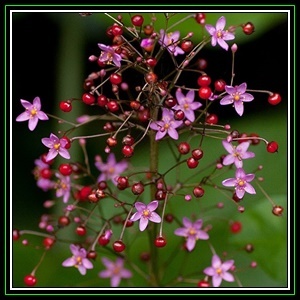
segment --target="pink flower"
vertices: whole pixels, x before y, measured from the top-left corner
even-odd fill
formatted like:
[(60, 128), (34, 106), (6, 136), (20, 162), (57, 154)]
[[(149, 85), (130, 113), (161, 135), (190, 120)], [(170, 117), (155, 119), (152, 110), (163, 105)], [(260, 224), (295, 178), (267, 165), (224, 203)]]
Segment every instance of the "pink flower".
[(223, 49), (228, 50), (229, 47), (228, 44), (224, 41), (229, 40), (233, 40), (235, 37), (233, 33), (228, 32), (228, 30), (224, 30), (226, 24), (226, 20), (224, 16), (223, 16), (218, 19), (218, 20), (215, 27), (209, 24), (205, 25), (205, 27), (208, 32), (211, 36), (211, 45), (214, 46), (218, 43)]
[(224, 147), (229, 153), (228, 155), (224, 157), (223, 161), (223, 165), (229, 165), (234, 163), (236, 167), (237, 168), (241, 168), (243, 165), (243, 159), (253, 158), (255, 155), (255, 153), (247, 151), (249, 146), (250, 146), (250, 142), (246, 141), (241, 143), (237, 146), (235, 146), (223, 139), (222, 143)]
[(64, 176), (59, 173), (55, 173), (56, 177), (59, 179), (55, 186), (56, 190), (56, 197), (62, 197), (63, 195), (63, 203), (67, 203), (70, 196), (71, 188), (71, 183), (70, 176)]
[(205, 231), (201, 230), (202, 224), (203, 223), (202, 219), (199, 219), (194, 222), (193, 222), (189, 219), (186, 217), (183, 218), (183, 223), (184, 227), (176, 229), (174, 232), (175, 235), (182, 236), (186, 238), (186, 247), (188, 251), (192, 251), (194, 248), (197, 240), (200, 239), (205, 240), (209, 239), (209, 235)]
[(222, 263), (222, 262), (218, 255), (214, 254), (212, 258), (212, 266), (208, 267), (203, 270), (204, 274), (212, 277), (212, 281), (213, 287), (219, 287), (221, 284), (222, 280), (224, 280), (230, 282), (234, 282), (234, 277), (231, 273), (227, 272), (234, 264), (234, 260), (228, 260)]
[(167, 33), (162, 29), (160, 31), (160, 35), (159, 44), (165, 47), (167, 47), (167, 49), (172, 55), (176, 56), (179, 54), (184, 54), (184, 51), (178, 46), (177, 45), (178, 40), (179, 42), (180, 32), (178, 31)]
[(50, 179), (41, 177), (41, 171), (45, 169), (50, 169), (50, 166), (42, 161), (41, 159), (37, 159), (33, 162), (35, 163), (35, 167), (33, 171), (33, 173), (37, 181), (37, 186), (41, 189), (46, 192), (54, 187), (54, 182)]
[(119, 54), (117, 54), (113, 48), (114, 47), (104, 45), (104, 44), (99, 43), (98, 46), (102, 51), (98, 60), (104, 63), (111, 64), (112, 62), (118, 67), (122, 66), (121, 65), (120, 60), (121, 62), (122, 58)]
[(256, 192), (252, 185), (248, 183), (250, 182), (255, 178), (255, 174), (245, 174), (245, 172), (242, 168), (238, 168), (235, 174), (235, 178), (231, 178), (223, 180), (222, 183), (225, 186), (230, 187), (234, 186), (235, 187), (236, 195), (239, 199), (243, 199), (245, 192), (246, 192), (250, 194), (256, 194)]
[(112, 287), (118, 287), (122, 278), (131, 278), (133, 274), (129, 270), (124, 268), (124, 261), (121, 257), (117, 257), (116, 261), (114, 262), (108, 259), (109, 258), (102, 257), (101, 260), (104, 265), (105, 265), (106, 269), (102, 271), (98, 274), (100, 278), (111, 278), (110, 282), (111, 286)]
[(176, 140), (179, 138), (178, 133), (175, 129), (181, 126), (183, 122), (181, 121), (176, 121), (174, 118), (174, 113), (173, 111), (166, 108), (162, 108), (162, 120), (160, 121), (155, 121), (150, 124), (150, 128), (157, 131), (155, 139), (157, 140), (161, 139), (167, 134), (172, 138)]
[(55, 135), (52, 132), (50, 135), (50, 138), (42, 138), (42, 142), (46, 147), (50, 148), (50, 149), (46, 157), (46, 161), (49, 161), (55, 158), (58, 154), (62, 156), (63, 158), (70, 159), (70, 155), (68, 151), (65, 147), (67, 143), (67, 142), (64, 138), (60, 139)]
[(26, 100), (20, 99), (21, 103), (24, 108), (25, 108), (25, 112), (21, 113), (16, 119), (17, 122), (20, 122), (29, 120), (28, 125), (29, 130), (33, 131), (36, 127), (38, 122), (38, 120), (47, 120), (49, 119), (47, 115), (42, 111), (41, 110), (41, 104), (40, 99), (39, 97), (35, 97), (32, 104)]
[(123, 171), (124, 172), (128, 167), (128, 164), (126, 160), (123, 160), (117, 163), (114, 153), (110, 153), (107, 158), (107, 162), (105, 164), (102, 160), (101, 157), (97, 156), (96, 159), (95, 165), (100, 172), (101, 170), (101, 173), (98, 178), (97, 182), (111, 180), (115, 186), (117, 183), (116, 177), (117, 179)]
[(176, 97), (178, 104), (179, 105), (173, 106), (174, 110), (181, 110), (184, 112), (185, 116), (188, 120), (192, 122), (195, 120), (195, 116), (194, 111), (195, 110), (202, 106), (203, 105), (199, 102), (194, 102), (195, 92), (191, 90), (187, 92), (186, 96), (185, 97), (181, 90), (182, 89), (177, 89), (176, 93)]
[(86, 274), (86, 269), (92, 269), (93, 267), (93, 265), (86, 256), (87, 256), (87, 251), (83, 248), (79, 248), (81, 247), (73, 244), (72, 245), (71, 243), (70, 248), (72, 255), (73, 256), (65, 260), (62, 264), (62, 266), (67, 267), (72, 267), (72, 266), (76, 267), (81, 274), (84, 275)]
[(135, 203), (135, 207), (138, 211), (132, 215), (130, 219), (131, 221), (135, 221), (140, 220), (139, 225), (140, 232), (145, 230), (147, 226), (149, 221), (151, 221), (155, 223), (159, 223), (161, 222), (161, 218), (158, 214), (153, 211), (156, 210), (158, 206), (158, 202), (159, 201), (155, 200), (146, 205), (141, 202), (137, 202)]
[(242, 83), (241, 85), (233, 87), (234, 86), (227, 86), (226, 84), (225, 89), (226, 91), (229, 95), (226, 96), (221, 99), (220, 104), (223, 105), (233, 104), (237, 113), (238, 113), (241, 117), (244, 111), (244, 107), (243, 102), (249, 102), (253, 100), (254, 98), (251, 94), (247, 93), (246, 94), (247, 85), (246, 83)]

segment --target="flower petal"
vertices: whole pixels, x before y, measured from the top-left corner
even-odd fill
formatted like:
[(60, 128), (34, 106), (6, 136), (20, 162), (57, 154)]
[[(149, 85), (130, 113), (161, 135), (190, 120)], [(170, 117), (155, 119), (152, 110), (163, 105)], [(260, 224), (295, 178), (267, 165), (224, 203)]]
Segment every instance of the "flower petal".
[(149, 216), (149, 220), (155, 223), (159, 223), (161, 222), (161, 218), (156, 212), (152, 212), (150, 218)]
[(147, 226), (149, 221), (148, 222), (148, 218), (141, 217), (140, 219), (139, 226), (140, 231), (144, 231), (145, 230)]

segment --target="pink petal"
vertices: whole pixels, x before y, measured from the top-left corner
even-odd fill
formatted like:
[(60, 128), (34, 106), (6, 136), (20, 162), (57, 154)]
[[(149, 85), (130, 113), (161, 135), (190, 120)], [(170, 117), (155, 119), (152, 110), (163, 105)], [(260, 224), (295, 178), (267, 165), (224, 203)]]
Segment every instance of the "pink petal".
[(133, 214), (130, 219), (132, 221), (136, 221), (140, 219), (142, 215), (142, 212), (137, 212)]
[(246, 182), (244, 189), (247, 193), (252, 194), (256, 194), (256, 192), (252, 185), (251, 185), (247, 183)]
[(218, 255), (214, 254), (212, 258), (212, 266), (215, 270), (216, 269), (220, 267), (222, 263), (221, 260)]
[(235, 162), (235, 158), (234, 156), (230, 154), (231, 155), (227, 155), (223, 160), (223, 162), (222, 160), (223, 165), (229, 165)]
[(160, 140), (161, 139), (166, 135), (167, 131), (165, 129), (162, 133), (159, 129), (157, 133), (156, 132), (155, 140)]
[(230, 179), (226, 179), (222, 181), (222, 183), (224, 186), (231, 187), (236, 185), (236, 178), (228, 178)]
[(26, 121), (30, 119), (30, 113), (27, 111), (26, 111), (22, 113), (16, 118), (17, 123), (18, 122)]
[(191, 220), (186, 217), (183, 217), (183, 223), (184, 227), (188, 228), (193, 226), (193, 222), (191, 222)]
[(224, 16), (221, 16), (218, 20), (216, 24), (216, 30), (223, 30), (226, 24), (226, 20)]
[(245, 83), (243, 83), (239, 85), (237, 89), (237, 90), (240, 94), (244, 94), (245, 93), (247, 88), (247, 84)]
[(68, 151), (69, 150), (64, 149), (66, 148), (61, 148), (60, 146), (59, 151), (59, 153), (62, 157), (66, 159), (70, 159), (70, 155)]
[(199, 230), (197, 233), (197, 238), (200, 239), (205, 240), (209, 239), (209, 235), (207, 234), (208, 233), (202, 230)]
[(35, 115), (35, 117), (33, 117), (30, 119), (29, 120), (28, 124), (28, 128), (32, 131), (35, 129), (38, 123), (38, 119)]
[(161, 222), (161, 218), (157, 213), (153, 212), (152, 212), (150, 217), (149, 220), (155, 223), (159, 223)]
[(235, 39), (235, 35), (232, 33), (227, 32), (227, 33), (224, 34), (223, 37), (224, 40), (231, 40)]
[(223, 273), (222, 276), (223, 280), (230, 282), (234, 282), (235, 281), (234, 277), (231, 273), (227, 272)]
[(222, 281), (222, 277), (218, 276), (220, 275), (214, 275), (212, 279), (213, 287), (218, 287), (220, 286)]
[(121, 278), (119, 275), (113, 275), (111, 278), (111, 287), (116, 287), (120, 284)]
[(155, 210), (158, 206), (158, 200), (157, 202), (156, 200), (151, 202), (147, 205), (147, 210), (148, 208), (151, 212)]
[(39, 97), (35, 97), (33, 101), (33, 106), (35, 106), (35, 108), (39, 111), (41, 109), (41, 105), (40, 98)]
[[(233, 152), (233, 148), (232, 144), (228, 142), (225, 140), (222, 141), (223, 146), (226, 150), (228, 152), (232, 154)], [(239, 147), (238, 145), (237, 149)]]
[(215, 274), (215, 269), (212, 267), (208, 267), (203, 270), (204, 274), (208, 275), (209, 276), (214, 276)]
[(175, 235), (180, 236), (187, 237), (188, 235), (187, 231), (189, 230), (185, 228), (177, 228), (174, 232)]
[(140, 202), (136, 202), (135, 205), (135, 209), (136, 207), (137, 211), (141, 211), (147, 208), (147, 207), (144, 203)]
[(232, 102), (234, 101), (232, 96), (230, 95), (228, 95), (226, 96), (220, 100), (220, 104), (222, 105), (226, 105), (234, 103)]
[(170, 137), (176, 140), (179, 138), (178, 132), (173, 128), (170, 127), (168, 130), (168, 133)]
[(196, 242), (195, 238), (190, 238), (190, 236), (187, 240), (186, 244), (186, 248), (190, 251), (192, 251), (194, 249)]
[(70, 267), (75, 265), (76, 263), (76, 262), (73, 258), (70, 258), (66, 259), (64, 262), (63, 260), (62, 266), (66, 267)]
[(224, 271), (228, 271), (233, 265), (234, 264), (234, 260), (228, 260), (224, 262), (223, 262), (222, 266), (222, 270)]
[(193, 227), (196, 229), (200, 229), (201, 228), (203, 223), (202, 219), (200, 219), (196, 220), (193, 224)]
[(21, 99), (20, 101), (23, 107), (26, 109), (30, 110), (32, 106), (32, 105), (29, 101)]
[(120, 276), (123, 278), (131, 278), (132, 276), (132, 275), (131, 271), (130, 271), (126, 269), (122, 269), (120, 272)]
[(149, 221), (148, 222), (148, 218), (141, 217), (140, 221), (139, 226), (140, 231), (144, 231), (145, 230), (147, 226)]
[(213, 26), (208, 24), (206, 25), (205, 26), (206, 30), (208, 31), (210, 35), (214, 35), (214, 34), (216, 30), (217, 29)]
[(37, 117), (41, 120), (49, 120), (48, 116), (46, 115), (48, 114), (43, 113), (45, 112), (39, 111), (37, 113)]
[(245, 94), (241, 95), (241, 100), (244, 102), (249, 102), (253, 100), (254, 99), (253, 95), (252, 95), (248, 93), (243, 93)]
[(218, 39), (218, 44), (224, 49), (227, 51), (229, 47), (227, 43), (221, 38)]
[(78, 271), (82, 274), (80, 275), (85, 275), (86, 273), (86, 268), (82, 265), (78, 265)]

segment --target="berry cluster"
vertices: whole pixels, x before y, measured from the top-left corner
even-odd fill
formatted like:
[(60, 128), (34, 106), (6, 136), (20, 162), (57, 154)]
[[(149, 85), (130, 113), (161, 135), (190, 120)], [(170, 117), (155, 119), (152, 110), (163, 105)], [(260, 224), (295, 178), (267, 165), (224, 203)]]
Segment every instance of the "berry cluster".
[[(71, 253), (64, 261), (56, 262), (60, 267), (74, 267), (84, 276), (93, 269), (107, 268), (98, 273), (100, 287), (106, 278), (110, 278), (110, 287), (116, 287), (130, 278), (128, 285), (134, 283), (135, 276), (142, 276), (146, 286), (178, 286), (186, 284), (199, 288), (218, 287), (225, 281), (239, 287), (238, 270), (233, 256), (214, 247), (210, 237), (214, 235), (214, 212), (223, 208), (226, 200), (242, 214), (245, 210), (241, 203), (256, 194), (256, 186), (265, 193), (256, 174), (262, 166), (249, 174), (245, 160), (256, 158), (255, 148), (264, 143), (267, 153), (278, 153), (277, 141), (269, 141), (256, 133), (240, 132), (229, 124), (221, 124), (215, 106), (230, 105), (238, 117), (242, 117), (247, 109), (247, 103), (255, 100), (254, 93), (266, 93), (266, 101), (273, 106), (281, 103), (281, 96), (276, 92), (249, 89), (246, 82), (234, 82), (234, 61), (238, 46), (233, 41), (238, 30), (247, 35), (254, 33), (254, 25), (250, 22), (226, 28), (226, 18), (221, 16), (214, 25), (206, 24), (206, 13), (195, 13), (183, 18), (181, 22), (172, 24), (172, 14), (164, 14), (166, 26), (162, 29), (157, 27), (155, 15), (149, 21), (141, 14), (130, 15), (130, 24), (126, 24), (121, 16), (116, 17), (106, 14), (113, 22), (105, 31), (110, 40), (109, 45), (98, 43), (99, 52), (89, 56), (88, 61), (96, 69), (85, 78), (81, 99), (73, 98), (59, 102), (59, 109), (66, 114), (72, 111), (74, 105), (83, 105), (91, 114), (80, 115), (73, 123), (43, 112), (41, 99), (37, 97), (31, 102), (22, 99), (21, 103), (26, 110), (17, 117), (17, 122), (28, 121), (29, 130), (34, 131), (40, 120), (45, 121), (52, 117), (69, 128), (50, 133), (49, 137), (42, 138), (42, 143), (47, 149), (35, 161), (34, 174), (38, 187), (44, 191), (53, 193), (53, 199), (45, 201), (44, 206), (50, 210), (56, 206), (56, 215), (51, 213), (42, 215), (39, 225), (40, 231), (13, 229), (13, 240), (18, 241), (26, 235), (34, 234), (43, 238), (41, 244), (44, 251), (38, 264), (31, 273), (24, 274), (24, 284), (29, 287), (38, 286), (36, 274), (47, 252), (65, 244)], [(207, 243), (209, 261), (200, 261), (198, 274), (180, 274), (167, 280), (163, 276), (162, 267), (176, 260), (178, 254), (198, 251), (198, 246)], [(233, 70), (230, 78), (216, 78), (206, 72), (208, 61), (200, 55), (202, 49), (209, 46), (218, 47), (220, 51), (231, 51)], [(196, 211), (189, 215), (184, 207), (190, 201), (201, 204), (208, 190), (214, 190), (221, 201), (203, 211)], [(196, 30), (180, 37), (179, 24), (193, 18)], [(228, 222), (228, 232), (235, 235), (243, 231), (242, 223), (223, 216)], [(98, 155), (90, 157), (87, 147), (91, 139), (100, 139)], [(79, 147), (84, 157), (83, 162), (74, 160), (69, 151), (74, 147)], [(283, 215), (283, 208), (270, 199), (272, 215), (279, 216)], [(146, 263), (144, 267), (135, 263), (132, 247), (140, 247), (139, 260)], [(211, 147), (218, 147), (220, 155), (212, 161), (207, 161)], [(93, 133), (86, 132), (83, 136), (76, 135), (76, 128), (89, 128), (94, 123)], [(170, 254), (165, 262), (161, 264), (160, 251), (168, 248)], [(193, 36), (204, 32), (204, 38), (199, 43), (193, 42)], [(145, 245), (137, 240), (145, 235), (148, 231), (149, 243)], [(248, 244), (241, 250), (251, 253), (254, 249), (252, 244)], [(65, 228), (72, 228), (71, 238), (66, 238)], [(180, 242), (179, 246), (174, 244), (170, 239)], [(252, 262), (250, 268), (256, 268), (256, 262)], [(26, 239), (22, 239), (24, 245), (30, 242)]]

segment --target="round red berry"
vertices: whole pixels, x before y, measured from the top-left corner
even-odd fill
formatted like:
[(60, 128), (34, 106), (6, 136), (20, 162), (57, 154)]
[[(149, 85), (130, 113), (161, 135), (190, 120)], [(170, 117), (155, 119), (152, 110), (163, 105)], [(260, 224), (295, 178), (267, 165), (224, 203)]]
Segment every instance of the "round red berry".
[(144, 187), (143, 183), (139, 182), (133, 184), (131, 189), (133, 194), (135, 195), (139, 195), (143, 193), (144, 191)]
[(209, 99), (210, 95), (211, 97), (212, 92), (210, 88), (211, 87), (206, 86), (202, 86), (201, 88), (200, 86), (198, 93), (200, 98), (205, 100)]
[(284, 210), (282, 206), (276, 205), (274, 207), (273, 205), (272, 212), (275, 216), (282, 216), (283, 210)]
[(197, 13), (196, 12), (195, 17), (196, 22), (202, 25), (205, 23), (206, 19), (206, 17), (205, 13)]
[(111, 29), (111, 31), (114, 36), (118, 36), (123, 34), (123, 28), (119, 25), (113, 25)]
[(70, 112), (72, 109), (72, 105), (70, 101), (61, 101), (59, 104), (60, 109), (64, 112)]
[(230, 229), (232, 233), (239, 233), (242, 229), (242, 223), (238, 221), (236, 221), (230, 224)]
[(47, 250), (48, 249), (51, 248), (55, 242), (55, 238), (48, 237), (44, 238), (43, 243), (43, 244)]
[(165, 190), (159, 189), (158, 189), (155, 194), (155, 199), (158, 200), (164, 200), (166, 198), (167, 194)]
[(151, 57), (146, 60), (147, 65), (151, 67), (152, 68), (156, 66), (157, 62), (156, 58), (153, 58)]
[(276, 105), (280, 103), (281, 102), (281, 98), (280, 94), (276, 93), (274, 93), (268, 97), (268, 102), (272, 105)]
[(205, 192), (205, 191), (202, 187), (198, 186), (194, 188), (193, 191), (194, 196), (197, 198), (203, 197), (203, 196)]
[(182, 41), (180, 46), (183, 51), (187, 53), (188, 52), (190, 52), (193, 48), (194, 45), (192, 41), (190, 40), (185, 40), (183, 41)]
[(203, 151), (199, 148), (195, 148), (197, 149), (193, 149), (192, 152), (192, 157), (197, 160), (200, 160), (203, 156)]
[(218, 116), (215, 114), (209, 114), (208, 116), (207, 114), (206, 120), (205, 120), (207, 124), (209, 124), (214, 125), (218, 123)]
[(203, 58), (199, 58), (197, 62), (198, 67), (201, 71), (202, 70), (206, 69), (208, 65), (207, 60)]
[(184, 111), (180, 110), (176, 110), (174, 114), (174, 119), (180, 121), (184, 119), (185, 115)]
[(216, 91), (221, 92), (225, 90), (225, 87), (226, 83), (223, 79), (219, 79), (214, 82), (214, 87)]
[(205, 280), (200, 280), (197, 285), (197, 286), (202, 288), (206, 288), (210, 286), (209, 282)]
[(76, 234), (80, 236), (84, 236), (86, 233), (86, 228), (83, 226), (78, 226), (76, 229)]
[(190, 169), (196, 168), (198, 165), (199, 163), (200, 162), (193, 157), (191, 157), (187, 159), (187, 164)]
[(87, 258), (95, 260), (97, 256), (97, 252), (93, 250), (90, 250), (87, 254)]
[(211, 78), (207, 75), (200, 75), (202, 76), (198, 77), (197, 82), (200, 87), (205, 87), (209, 86), (211, 82)]
[(126, 247), (124, 243), (120, 240), (119, 241), (115, 241), (113, 244), (113, 248), (116, 252), (120, 252), (124, 251)]
[(165, 238), (163, 237), (157, 237), (154, 242), (155, 246), (160, 248), (165, 246), (167, 243)]
[(178, 146), (178, 150), (180, 154), (185, 154), (189, 153), (190, 149), (190, 144), (186, 142), (181, 142)]
[(96, 99), (94, 95), (90, 93), (84, 93), (82, 96), (82, 100), (85, 104), (90, 105), (94, 104)]
[(60, 226), (66, 226), (70, 224), (70, 219), (66, 216), (61, 216), (60, 218), (59, 216), (58, 222)]
[(45, 169), (40, 170), (40, 176), (45, 179), (50, 179), (52, 175), (52, 171), (48, 168), (43, 168)]
[(166, 222), (170, 223), (173, 222), (174, 218), (173, 214), (169, 213), (167, 213), (164, 218)]
[(20, 236), (19, 230), (15, 229), (13, 231), (13, 240), (17, 240), (21, 237)]
[(254, 32), (255, 28), (253, 24), (254, 23), (248, 22), (247, 23), (242, 25), (243, 31), (246, 35), (250, 35)]
[(114, 73), (110, 75), (109, 79), (112, 84), (119, 85), (122, 81), (122, 76), (120, 74)]
[(35, 285), (36, 285), (37, 281), (37, 280), (35, 276), (30, 274), (31, 275), (26, 275), (24, 278), (24, 282), (26, 286), (30, 286), (31, 287)]
[(97, 104), (101, 107), (105, 107), (107, 105), (108, 101), (107, 97), (105, 95), (99, 94), (101, 95), (97, 96)]
[(104, 246), (108, 244), (110, 240), (104, 235), (106, 234), (102, 234), (98, 239), (98, 241), (99, 245), (100, 245)]
[(171, 108), (178, 104), (177, 100), (175, 98), (171, 97), (167, 98), (164, 102), (164, 106), (168, 108)]
[(145, 79), (147, 83), (152, 84), (156, 83), (158, 78), (156, 74), (154, 72), (150, 72), (145, 75)]
[(71, 174), (73, 170), (72, 166), (70, 164), (66, 163), (62, 163), (61, 165), (60, 163), (59, 170), (59, 171), (62, 175), (67, 176), (71, 175)]
[(107, 107), (110, 112), (117, 112), (119, 109), (119, 105), (117, 101), (115, 100), (111, 100), (107, 103)]
[(64, 136), (60, 139), (64, 139), (66, 142), (66, 144), (64, 148), (69, 149), (71, 146), (71, 140), (66, 136)]
[(131, 157), (134, 153), (134, 148), (132, 146), (128, 145), (124, 145), (122, 149), (122, 152), (125, 157)]
[(134, 26), (141, 27), (144, 21), (144, 19), (142, 15), (135, 15), (131, 17), (131, 21)]
[(274, 141), (272, 141), (268, 143), (267, 146), (267, 150), (269, 153), (273, 153), (278, 152), (278, 143)]

